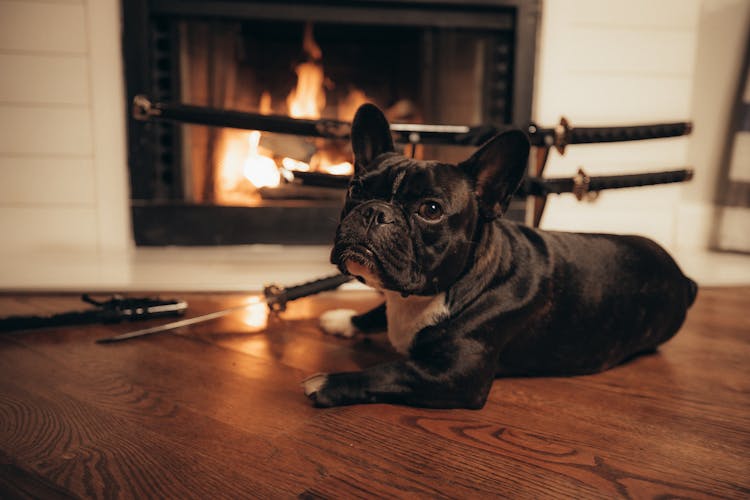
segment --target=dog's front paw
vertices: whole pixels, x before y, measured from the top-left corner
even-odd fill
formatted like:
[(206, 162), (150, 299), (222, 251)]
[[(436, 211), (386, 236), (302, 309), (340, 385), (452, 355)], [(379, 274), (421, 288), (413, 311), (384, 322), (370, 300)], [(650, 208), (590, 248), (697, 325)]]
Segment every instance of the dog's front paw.
[(330, 402), (323, 394), (323, 389), (328, 379), (328, 374), (323, 373), (319, 373), (310, 376), (301, 382), (305, 395), (316, 405), (314, 406), (323, 407), (332, 406)]
[(352, 317), (356, 315), (356, 311), (349, 309), (337, 309), (324, 312), (320, 317), (320, 326), (323, 331), (328, 334), (349, 338), (353, 337), (357, 331), (357, 329), (352, 322)]
[(314, 393), (319, 392), (321, 388), (325, 385), (328, 375), (324, 373), (318, 373), (308, 377), (301, 382), (304, 392), (306, 396), (311, 397)]

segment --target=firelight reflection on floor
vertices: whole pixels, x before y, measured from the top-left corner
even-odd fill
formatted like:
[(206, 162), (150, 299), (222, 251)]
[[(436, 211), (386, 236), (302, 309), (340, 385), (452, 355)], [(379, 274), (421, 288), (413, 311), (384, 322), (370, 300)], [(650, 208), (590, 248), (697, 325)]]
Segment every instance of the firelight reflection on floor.
[(242, 322), (248, 327), (247, 331), (253, 333), (265, 330), (268, 324), (268, 319), (269, 311), (266, 303), (258, 296), (250, 296), (246, 301), (247, 307), (243, 313)]

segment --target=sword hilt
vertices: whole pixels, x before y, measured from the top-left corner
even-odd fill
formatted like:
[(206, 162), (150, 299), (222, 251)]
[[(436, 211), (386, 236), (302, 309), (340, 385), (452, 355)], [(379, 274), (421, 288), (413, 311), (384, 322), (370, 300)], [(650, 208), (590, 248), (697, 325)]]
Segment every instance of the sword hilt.
[(693, 170), (689, 169), (682, 169), (669, 171), (634, 174), (599, 176), (591, 177), (589, 183), (589, 191), (596, 191), (608, 189), (614, 189), (673, 183), (687, 181), (691, 180), (693, 176)]
[(693, 170), (688, 169), (632, 174), (623, 174), (603, 176), (589, 176), (580, 169), (575, 177), (555, 178), (527, 177), (520, 190), (526, 195), (544, 197), (550, 194), (573, 193), (580, 200), (584, 199), (588, 194), (604, 190), (645, 186), (689, 181), (693, 176)]
[(353, 277), (341, 274), (340, 274), (316, 280), (299, 285), (286, 288), (280, 287), (276, 285), (269, 285), (264, 288), (264, 294), (269, 308), (275, 312), (283, 312), (286, 308), (287, 302), (326, 291), (335, 289), (344, 283), (350, 281)]
[(672, 123), (628, 126), (608, 127), (571, 127), (567, 132), (567, 144), (576, 144), (599, 143), (634, 141), (651, 139), (675, 137), (690, 134), (692, 129), (692, 124), (687, 122)]

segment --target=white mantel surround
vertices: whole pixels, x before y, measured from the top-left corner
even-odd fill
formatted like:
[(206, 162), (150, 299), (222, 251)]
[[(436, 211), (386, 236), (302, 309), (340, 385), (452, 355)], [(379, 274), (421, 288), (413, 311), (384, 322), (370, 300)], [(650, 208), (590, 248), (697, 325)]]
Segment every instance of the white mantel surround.
[[(332, 272), (327, 260), (328, 249), (321, 247), (255, 247), (134, 249), (129, 220), (119, 10), (119, 0), (0, 0), (0, 289), (103, 290), (254, 290), (268, 282), (295, 283)], [(705, 253), (712, 207), (710, 199), (717, 166), (715, 136), (697, 133), (704, 127), (725, 127), (729, 96), (725, 95), (735, 80), (750, 9), (746, 0), (544, 0), (533, 113), (537, 123), (554, 124), (562, 114), (577, 125), (696, 120), (696, 133), (691, 137), (626, 144), (571, 147), (564, 158), (552, 153), (547, 175), (572, 175), (581, 164), (592, 174), (676, 168), (694, 163), (696, 175), (692, 185), (643, 188), (605, 193), (595, 204), (579, 204), (569, 197), (551, 198), (542, 225), (547, 228), (642, 233), (654, 238), (675, 252), (685, 269), (703, 283), (750, 283), (750, 258), (737, 255)], [(702, 75), (703, 62), (723, 58), (725, 72)], [(722, 21), (722, 30), (705, 30), (707, 22)]]

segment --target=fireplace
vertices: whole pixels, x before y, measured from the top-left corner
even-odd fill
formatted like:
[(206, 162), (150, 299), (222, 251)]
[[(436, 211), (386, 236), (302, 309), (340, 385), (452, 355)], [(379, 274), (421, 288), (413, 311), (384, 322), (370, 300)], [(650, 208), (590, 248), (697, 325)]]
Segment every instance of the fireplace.
[[(392, 123), (444, 125), (529, 124), (536, 34), (539, 12), (539, 0), (494, 0), (470, 2), (375, 1), (349, 2), (289, 2), (141, 0), (123, 3), (125, 61), (128, 99), (143, 93), (159, 101), (303, 118), (326, 118), (349, 121), (359, 103), (373, 102), (385, 110)], [(306, 172), (345, 177), (351, 173), (351, 152), (347, 141), (227, 128), (159, 122), (141, 122), (129, 118), (129, 158), (134, 236), (138, 245), (291, 244), (326, 244), (332, 241), (345, 190), (289, 182), (295, 173)], [(408, 155), (458, 162), (472, 152), (468, 147), (420, 144), (398, 145)], [(524, 201), (515, 201), (508, 216), (521, 220), (524, 215)]]

